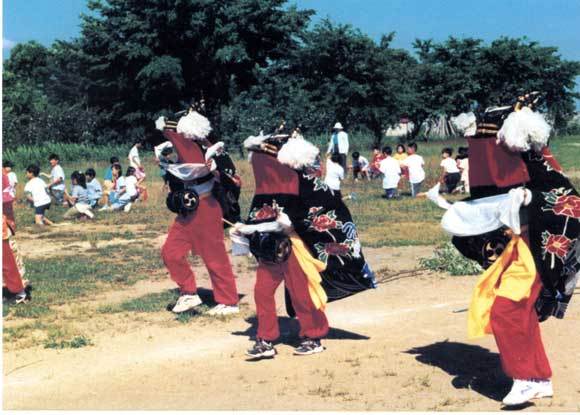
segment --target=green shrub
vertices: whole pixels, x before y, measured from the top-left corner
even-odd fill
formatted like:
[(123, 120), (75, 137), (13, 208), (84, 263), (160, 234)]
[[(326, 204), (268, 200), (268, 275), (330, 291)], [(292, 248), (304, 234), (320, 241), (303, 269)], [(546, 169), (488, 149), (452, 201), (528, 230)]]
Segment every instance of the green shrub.
[(438, 247), (434, 252), (433, 256), (429, 258), (420, 258), (420, 265), (434, 271), (443, 271), (455, 276), (460, 275), (476, 275), (481, 273), (484, 271), (477, 262), (466, 258), (460, 254), (451, 242), (446, 242)]

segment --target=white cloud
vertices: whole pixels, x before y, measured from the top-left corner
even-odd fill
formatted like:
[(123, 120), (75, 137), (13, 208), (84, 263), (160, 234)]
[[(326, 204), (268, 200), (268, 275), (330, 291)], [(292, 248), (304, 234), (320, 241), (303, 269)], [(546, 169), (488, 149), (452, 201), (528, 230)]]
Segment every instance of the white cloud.
[(13, 48), (17, 43), (17, 42), (4, 38), (3, 39), (3, 49), (7, 49), (8, 50)]

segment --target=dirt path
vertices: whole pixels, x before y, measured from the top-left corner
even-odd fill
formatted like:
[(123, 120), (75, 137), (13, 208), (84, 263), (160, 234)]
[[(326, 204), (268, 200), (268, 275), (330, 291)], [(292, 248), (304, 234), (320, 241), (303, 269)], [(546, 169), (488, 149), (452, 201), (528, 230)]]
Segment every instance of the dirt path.
[[(187, 324), (176, 324), (170, 314), (164, 311), (147, 316), (148, 320), (157, 319), (156, 324), (134, 323), (119, 331), (104, 330), (93, 337), (94, 346), (73, 350), (58, 351), (39, 348), (4, 352), (4, 409), (126, 409), (253, 410), (499, 410), (498, 400), (510, 386), (501, 374), (493, 338), (471, 343), (466, 340), (466, 314), (460, 311), (466, 307), (475, 278), (425, 274), (417, 277), (398, 280), (328, 306), (328, 315), (332, 328), (323, 354), (307, 357), (293, 357), (291, 344), (295, 343), (296, 321), (282, 318), (282, 344), (277, 346), (279, 355), (271, 361), (247, 362), (243, 353), (251, 344), (249, 338), (255, 331), (255, 321), (250, 314), (225, 320), (194, 320)], [(573, 302), (565, 320), (543, 323), (544, 336), (554, 371), (556, 398), (537, 402), (531, 410), (580, 411), (580, 344), (569, 339), (579, 326), (580, 306)], [(374, 268), (409, 269), (412, 259), (429, 254), (430, 247), (365, 249)], [(253, 309), (252, 275), (239, 275), (238, 280), (246, 310)], [(131, 287), (130, 296), (162, 291), (172, 285), (167, 282), (143, 283)], [(124, 300), (120, 294), (106, 293), (92, 300), (97, 304)], [(278, 314), (284, 315), (281, 302)]]

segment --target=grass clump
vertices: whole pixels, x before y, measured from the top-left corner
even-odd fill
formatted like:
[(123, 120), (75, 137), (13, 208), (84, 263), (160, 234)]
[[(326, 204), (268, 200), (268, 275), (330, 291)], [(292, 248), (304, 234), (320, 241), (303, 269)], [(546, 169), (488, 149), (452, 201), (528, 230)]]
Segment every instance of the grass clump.
[(446, 272), (453, 276), (466, 275), (477, 275), (483, 272), (482, 267), (476, 262), (466, 258), (460, 254), (451, 242), (446, 242), (438, 247), (434, 252), (432, 257), (420, 259), (420, 265), (433, 271)]
[(93, 344), (91, 340), (83, 335), (75, 336), (70, 339), (62, 339), (58, 338), (58, 335), (53, 335), (51, 334), (44, 344), (44, 348), (51, 349), (61, 349), (70, 348), (75, 349), (89, 346)]
[(101, 313), (139, 312), (148, 313), (165, 310), (168, 304), (174, 302), (178, 296), (178, 289), (173, 289), (158, 293), (153, 293), (122, 302), (116, 305), (104, 305), (97, 310)]

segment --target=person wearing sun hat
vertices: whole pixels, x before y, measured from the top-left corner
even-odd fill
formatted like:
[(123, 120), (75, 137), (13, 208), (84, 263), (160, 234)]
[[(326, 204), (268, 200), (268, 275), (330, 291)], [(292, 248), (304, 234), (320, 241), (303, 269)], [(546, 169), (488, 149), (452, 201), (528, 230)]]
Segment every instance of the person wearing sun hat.
[(208, 270), (213, 289), (213, 295), (217, 305), (209, 311), (209, 315), (226, 315), (239, 313), (237, 287), (230, 260), (227, 254), (223, 234), (223, 210), (213, 193), (218, 175), (211, 172), (206, 159), (206, 150), (209, 146), (208, 136), (211, 131), (210, 121), (191, 107), (175, 121), (160, 117), (156, 122), (156, 127), (173, 146), (178, 158), (177, 163), (163, 165), (171, 192), (167, 198), (167, 205), (170, 210), (178, 214), (170, 229), (161, 251), (162, 257), (172, 279), (179, 285), (180, 295), (172, 311), (176, 313), (182, 313), (201, 305), (202, 301), (198, 294), (195, 276), (186, 257), (191, 251), (200, 256)]
[(348, 134), (344, 130), (343, 126), (340, 122), (336, 122), (333, 128), (333, 133), (332, 133), (327, 152), (327, 154), (338, 154), (340, 158), (340, 164), (343, 168), (346, 173), (347, 169), (347, 159), (349, 148), (349, 141)]
[(504, 372), (514, 380), (511, 390), (502, 401), (507, 406), (521, 405), (533, 399), (553, 396), (552, 371), (542, 342), (539, 323), (551, 317), (563, 318), (580, 274), (580, 246), (578, 239), (580, 228), (580, 197), (548, 148), (548, 144), (551, 128), (541, 113), (535, 111), (541, 95), (535, 92), (521, 96), (511, 105), (487, 108), (479, 114), (462, 114), (454, 119), (455, 126), (464, 131), (469, 144), (470, 165), (469, 176), (471, 195), (468, 199), (449, 205), (431, 190), (431, 198), (447, 210), (442, 220), (442, 226), (453, 238), (453, 243), (463, 255), (480, 263), (486, 269), (479, 279), (473, 293), (468, 315), (468, 333), (470, 338), (477, 338), (487, 334), (494, 334)]

